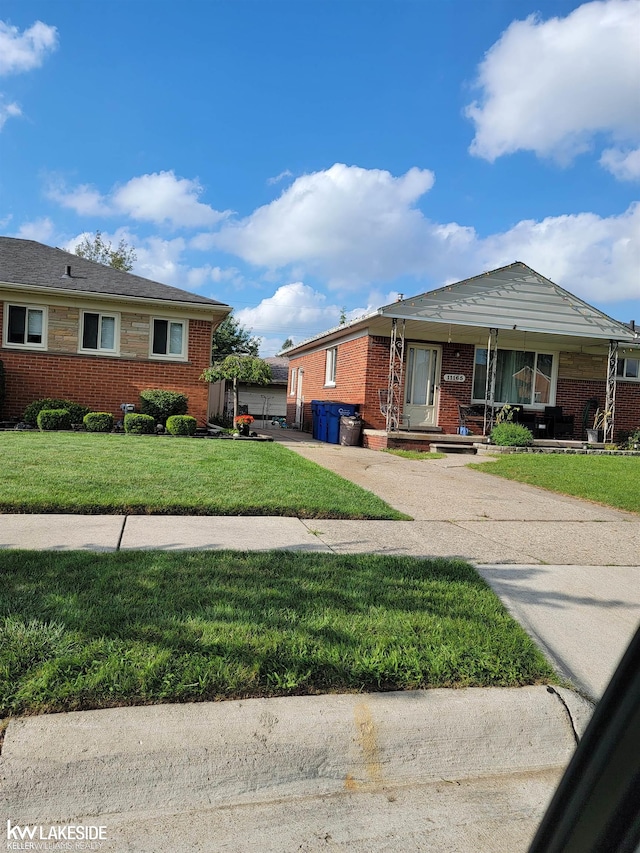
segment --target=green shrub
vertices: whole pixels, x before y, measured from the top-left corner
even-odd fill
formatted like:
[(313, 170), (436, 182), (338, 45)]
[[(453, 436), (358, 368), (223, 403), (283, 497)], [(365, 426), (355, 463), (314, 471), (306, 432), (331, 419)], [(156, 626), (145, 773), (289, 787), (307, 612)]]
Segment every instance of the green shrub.
[(126, 433), (131, 434), (151, 434), (155, 433), (155, 422), (154, 418), (145, 414), (129, 413), (124, 416), (124, 428)]
[(99, 432), (106, 433), (112, 431), (114, 424), (114, 418), (111, 413), (99, 412), (91, 412), (84, 415), (83, 422), (86, 430), (90, 432)]
[(45, 398), (35, 401), (28, 405), (23, 416), (23, 420), (33, 426), (37, 425), (38, 414), (44, 409), (54, 410), (57, 409), (66, 409), (69, 413), (71, 419), (71, 423), (82, 423), (85, 415), (90, 411), (88, 407), (67, 400), (52, 398)]
[(43, 409), (38, 413), (37, 420), (37, 425), (39, 429), (43, 431), (56, 430), (67, 430), (71, 429), (71, 417), (69, 411), (63, 408), (57, 408), (55, 409)]
[(183, 415), (187, 413), (188, 398), (183, 394), (177, 392), (158, 389), (147, 389), (140, 392), (141, 406), (142, 413), (151, 416), (158, 423), (165, 425), (168, 418), (174, 415)]
[(498, 446), (530, 446), (533, 442), (533, 436), (530, 430), (521, 424), (506, 421), (494, 426), (490, 436), (492, 443)]
[(169, 433), (173, 435), (194, 435), (197, 424), (196, 419), (188, 415), (173, 415), (168, 418), (166, 424), (166, 428)]

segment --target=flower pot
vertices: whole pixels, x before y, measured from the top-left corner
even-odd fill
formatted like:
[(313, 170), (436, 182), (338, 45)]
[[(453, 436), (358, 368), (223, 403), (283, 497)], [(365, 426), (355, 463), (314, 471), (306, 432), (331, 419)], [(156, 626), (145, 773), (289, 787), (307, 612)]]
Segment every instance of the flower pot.
[(603, 438), (603, 431), (596, 429), (587, 429), (587, 440), (589, 444), (594, 444), (602, 442)]
[(250, 434), (250, 425), (248, 424), (243, 424), (239, 425), (239, 431), (241, 436), (249, 436)]

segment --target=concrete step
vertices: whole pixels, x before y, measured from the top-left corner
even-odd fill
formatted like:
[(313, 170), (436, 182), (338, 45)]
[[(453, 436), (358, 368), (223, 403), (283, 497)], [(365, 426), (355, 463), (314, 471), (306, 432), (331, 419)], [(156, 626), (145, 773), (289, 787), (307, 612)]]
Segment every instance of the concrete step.
[(446, 442), (439, 442), (430, 444), (430, 452), (455, 453), (464, 453), (474, 455), (477, 453), (477, 449), (473, 444), (469, 444)]

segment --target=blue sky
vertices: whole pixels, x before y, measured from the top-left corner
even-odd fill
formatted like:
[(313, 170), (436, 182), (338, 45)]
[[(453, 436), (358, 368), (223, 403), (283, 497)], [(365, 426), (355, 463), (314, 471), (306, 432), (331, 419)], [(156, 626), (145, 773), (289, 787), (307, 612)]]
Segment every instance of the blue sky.
[(0, 232), (71, 249), (84, 234), (99, 230), (116, 244), (122, 236), (137, 251), (137, 273), (232, 304), (239, 319), (263, 340), (262, 355), (273, 354), (288, 336), (297, 341), (337, 324), (343, 308), (350, 319), (387, 302), (519, 260), (619, 320), (640, 319), (640, 0), (608, 0), (588, 3), (524, 0), (254, 0), (152, 0), (3, 1), (0, 17)]

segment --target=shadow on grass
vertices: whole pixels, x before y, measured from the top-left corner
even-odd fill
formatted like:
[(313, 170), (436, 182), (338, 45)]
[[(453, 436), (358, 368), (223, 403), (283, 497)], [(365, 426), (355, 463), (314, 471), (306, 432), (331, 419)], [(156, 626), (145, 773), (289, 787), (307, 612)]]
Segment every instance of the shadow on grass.
[(517, 685), (554, 677), (537, 649), (474, 570), (462, 561), (360, 555), (304, 554), (292, 552), (203, 552), (90, 554), (86, 552), (3, 552), (0, 598), (0, 712), (20, 713), (160, 701), (180, 701), (347, 690), (371, 690), (460, 685)]

